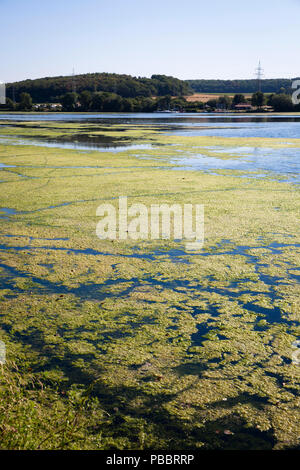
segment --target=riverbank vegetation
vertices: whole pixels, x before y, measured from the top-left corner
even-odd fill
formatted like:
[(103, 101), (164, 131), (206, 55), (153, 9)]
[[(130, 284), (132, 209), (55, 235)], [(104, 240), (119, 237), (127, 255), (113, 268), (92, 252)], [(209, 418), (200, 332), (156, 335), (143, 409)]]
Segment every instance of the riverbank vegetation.
[(237, 94), (232, 97), (228, 95), (213, 97), (205, 102), (195, 101), (182, 96), (176, 97), (169, 95), (158, 97), (145, 97), (125, 98), (114, 93), (104, 92), (97, 92), (93, 93), (87, 90), (85, 90), (79, 94), (70, 91), (61, 97), (61, 103), (44, 103), (34, 104), (31, 95), (24, 91), (20, 96), (20, 103), (15, 103), (8, 97), (5, 105), (0, 105), (0, 111), (36, 111), (57, 112), (61, 111), (70, 112), (139, 112), (148, 113), (160, 111), (197, 112), (213, 112), (228, 111), (251, 112), (264, 111), (287, 112), (300, 112), (300, 105), (293, 105), (291, 96), (283, 93), (266, 95), (261, 92), (254, 93), (251, 98), (246, 97), (242, 94)]
[[(54, 111), (109, 112), (151, 112), (169, 110), (185, 112), (219, 111), (236, 110), (236, 106), (248, 104), (253, 106), (252, 111), (272, 109), (276, 112), (296, 112), (300, 110), (300, 106), (292, 103), (291, 95), (293, 90), (291, 80), (262, 80), (261, 85), (262, 93), (257, 91), (257, 80), (237, 80), (233, 81), (213, 80), (194, 80), (184, 81), (176, 78), (163, 75), (154, 75), (150, 78), (134, 77), (127, 75), (96, 73), (64, 77), (50, 77), (7, 84), (6, 88), (7, 100), (6, 105), (0, 105), (0, 110), (19, 111)], [(189, 99), (192, 92), (218, 92), (218, 96), (205, 101)], [(239, 111), (251, 111), (251, 109), (240, 106)], [(247, 96), (252, 93), (252, 99)]]

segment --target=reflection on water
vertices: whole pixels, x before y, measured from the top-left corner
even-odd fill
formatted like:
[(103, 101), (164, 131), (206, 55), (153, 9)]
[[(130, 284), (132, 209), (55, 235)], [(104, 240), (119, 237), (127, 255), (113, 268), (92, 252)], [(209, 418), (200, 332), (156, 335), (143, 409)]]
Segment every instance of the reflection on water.
[(300, 115), (295, 114), (291, 115), (265, 115), (255, 114), (243, 115), (237, 114), (189, 113), (132, 113), (128, 114), (124, 113), (76, 113), (28, 114), (24, 113), (4, 114), (0, 114), (0, 126), (2, 121), (12, 121), (16, 122), (29, 121), (33, 122), (44, 121), (49, 121), (85, 123), (97, 123), (102, 125), (119, 124), (125, 125), (129, 124), (150, 126), (154, 126), (159, 129), (181, 135), (204, 136), (239, 137), (289, 138), (300, 138)]
[[(56, 139), (53, 139), (50, 141), (43, 139), (34, 139), (28, 138), (24, 139), (16, 138), (11, 138), (8, 136), (0, 136), (0, 144), (15, 145), (27, 145), (40, 146), (52, 148), (60, 148), (80, 150), (91, 150), (115, 152), (119, 152), (129, 150), (145, 150), (153, 148), (151, 144), (140, 144), (120, 143), (116, 144), (102, 143), (100, 137), (98, 143), (92, 142), (88, 142), (82, 143), (76, 140), (67, 142)], [(88, 136), (86, 138), (88, 141)]]
[[(300, 115), (266, 115), (212, 114), (206, 113), (192, 114), (170, 113), (165, 114), (155, 113), (145, 114), (141, 113), (131, 114), (114, 113), (98, 114), (67, 113), (53, 114), (0, 114), (0, 127), (13, 125), (19, 121), (18, 129), (21, 121), (54, 121), (75, 122), (99, 124), (99, 128), (93, 127), (84, 128), (81, 133), (72, 133), (50, 140), (36, 134), (34, 138), (24, 136), (12, 137), (4, 135), (0, 136), (0, 144), (29, 145), (69, 149), (119, 152), (129, 150), (147, 150), (157, 148), (148, 143), (138, 143), (123, 136), (113, 137), (105, 135), (105, 130), (112, 124), (124, 125), (125, 130), (127, 125), (134, 125), (148, 129), (154, 129), (171, 135), (198, 136), (239, 137), (247, 138), (254, 137), (291, 139), (300, 138)], [(300, 149), (292, 146), (286, 141), (286, 147), (278, 149), (269, 148), (241, 147), (228, 148), (220, 147), (212, 147), (206, 148), (215, 154), (211, 157), (200, 153), (180, 153), (180, 147), (177, 157), (170, 157), (172, 162), (177, 164), (179, 168), (207, 171), (222, 170), (237, 170), (245, 172), (248, 176), (263, 177), (269, 175), (282, 181), (300, 183)], [(226, 159), (221, 158), (222, 152), (234, 157)], [(96, 128), (98, 135), (89, 134)], [(1, 168), (9, 166), (0, 163)], [(12, 122), (7, 124), (1, 120)], [(220, 159), (215, 155), (219, 153)]]
[(215, 125), (216, 121), (208, 123), (202, 129), (201, 127), (185, 129), (183, 128), (175, 131), (173, 134), (183, 136), (212, 136), (223, 137), (246, 138), (288, 138), (293, 139), (300, 138), (300, 119), (287, 121), (282, 121), (278, 119), (276, 120), (264, 121), (254, 120), (230, 122), (230, 126), (228, 126), (229, 121), (218, 122), (218, 126)]
[(300, 114), (269, 114), (271, 115), (253, 114), (219, 113), (172, 113), (164, 114), (155, 112), (153, 113), (53, 113), (49, 114), (45, 113), (16, 113), (10, 114), (0, 113), (0, 120), (23, 121), (61, 121), (76, 122), (80, 121), (85, 122), (98, 122), (126, 123), (140, 121), (151, 120), (155, 123), (162, 122), (176, 123), (181, 122), (191, 123), (207, 122), (233, 122), (237, 121), (242, 122), (275, 122), (279, 120), (287, 122), (300, 121)]
[(178, 169), (200, 170), (209, 171), (221, 169), (232, 170), (236, 170), (248, 172), (250, 176), (255, 172), (259, 172), (255, 177), (261, 177), (268, 176), (261, 172), (271, 172), (274, 178), (280, 177), (281, 181), (287, 182), (300, 183), (300, 148), (283, 148), (275, 149), (271, 148), (241, 147), (230, 148), (216, 147), (210, 148), (216, 153), (234, 155), (240, 158), (225, 159), (207, 156), (201, 154), (186, 156), (179, 156), (171, 162), (179, 165)]

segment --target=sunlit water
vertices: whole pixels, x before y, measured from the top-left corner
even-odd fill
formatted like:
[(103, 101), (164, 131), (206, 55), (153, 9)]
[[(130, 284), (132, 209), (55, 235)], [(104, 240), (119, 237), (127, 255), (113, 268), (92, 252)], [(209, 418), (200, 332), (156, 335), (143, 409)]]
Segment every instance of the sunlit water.
[(250, 114), (246, 115), (225, 113), (220, 114), (210, 113), (115, 113), (64, 113), (38, 114), (15, 113), (13, 114), (0, 114), (0, 126), (2, 121), (34, 121), (46, 121), (96, 123), (108, 125), (109, 124), (144, 124), (148, 126), (153, 125), (160, 127), (170, 127), (172, 131), (179, 135), (212, 135), (226, 137), (253, 137), (276, 138), (300, 138), (300, 114), (283, 115), (277, 114), (268, 115), (254, 114)]
[[(4, 121), (18, 122), (27, 121), (50, 121), (82, 123), (97, 123), (101, 126), (112, 124), (134, 124), (147, 127), (154, 126), (162, 132), (172, 135), (189, 136), (210, 136), (244, 138), (271, 138), (294, 139), (300, 138), (300, 115), (260, 115), (216, 114), (200, 113), (196, 114), (168, 113), (138, 113), (134, 114), (118, 113), (109, 113), (103, 114), (93, 113), (21, 114), (0, 114), (0, 126), (5, 126)], [(223, 158), (211, 157), (201, 154), (179, 152), (177, 158), (171, 158), (172, 162), (177, 164), (179, 168), (213, 172), (215, 170), (238, 170), (246, 173), (242, 176), (250, 176), (261, 177), (270, 176), (285, 182), (300, 183), (300, 148), (293, 147), (286, 141), (286, 147), (277, 149), (271, 148), (243, 147), (225, 148), (221, 147), (207, 148), (222, 157), (223, 152), (235, 158)], [(120, 152), (126, 150), (145, 150), (153, 148), (150, 144), (138, 144), (134, 142), (123, 142), (119, 140), (107, 143), (104, 136), (99, 136), (92, 141), (88, 134), (81, 134), (78, 142), (78, 136), (73, 136), (73, 141), (64, 141), (34, 138), (19, 138), (2, 135), (0, 139), (0, 144), (29, 145), (35, 145), (47, 147), (72, 149)]]

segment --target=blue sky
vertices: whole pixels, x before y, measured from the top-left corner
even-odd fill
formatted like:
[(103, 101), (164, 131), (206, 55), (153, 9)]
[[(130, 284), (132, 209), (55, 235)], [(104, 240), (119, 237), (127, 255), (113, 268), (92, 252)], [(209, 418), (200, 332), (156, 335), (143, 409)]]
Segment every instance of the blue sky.
[(251, 78), (260, 58), (267, 78), (300, 76), (299, 52), (300, 44), (300, 0), (222, 0), (203, 1), (199, 0), (53, 0), (0, 0), (0, 29), (1, 51), (0, 80), (7, 82), (21, 79), (60, 75), (70, 75), (74, 66), (75, 73), (102, 72), (127, 73), (136, 76), (150, 76), (154, 74), (172, 75), (182, 79), (195, 78), (218, 78), (222, 79)]

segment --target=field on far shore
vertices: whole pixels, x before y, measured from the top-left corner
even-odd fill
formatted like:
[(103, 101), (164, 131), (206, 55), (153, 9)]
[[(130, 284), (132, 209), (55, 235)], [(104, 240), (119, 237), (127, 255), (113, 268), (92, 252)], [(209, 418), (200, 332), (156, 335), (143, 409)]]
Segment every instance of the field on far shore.
[[(233, 98), (235, 94), (229, 93), (223, 93), (219, 94), (211, 93), (195, 93), (195, 94), (187, 96), (185, 96), (185, 99), (189, 102), (195, 102), (200, 101), (205, 103), (213, 99), (217, 99), (221, 96), (225, 95)], [(244, 93), (245, 98), (251, 98), (252, 94), (248, 93)]]
[[(193, 95), (185, 96), (185, 99), (189, 102), (195, 102), (200, 101), (204, 103), (206, 103), (210, 100), (215, 99), (217, 99), (222, 96), (228, 96), (232, 99), (234, 97), (235, 93), (194, 93)], [(246, 99), (251, 99), (252, 95), (252, 93), (240, 93), (244, 95)], [(263, 93), (267, 96), (271, 94), (272, 93)]]

